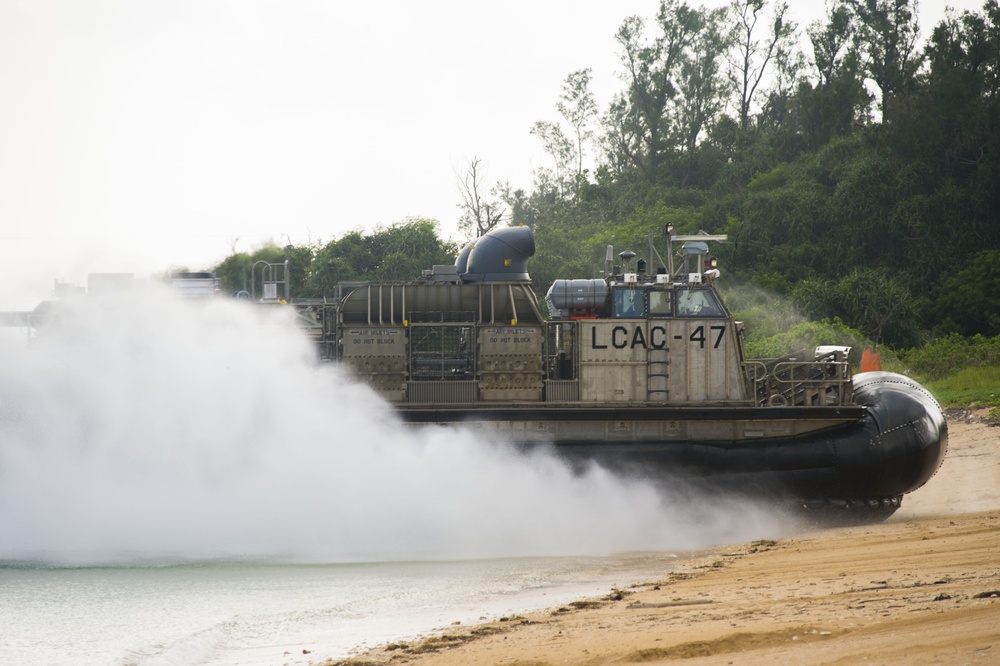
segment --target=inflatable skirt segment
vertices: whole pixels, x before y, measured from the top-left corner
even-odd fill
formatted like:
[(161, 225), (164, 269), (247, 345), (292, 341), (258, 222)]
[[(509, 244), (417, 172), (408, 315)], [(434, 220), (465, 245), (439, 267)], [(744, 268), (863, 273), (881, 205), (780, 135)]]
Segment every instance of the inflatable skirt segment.
[(860, 419), (839, 427), (802, 436), (738, 442), (703, 442), (659, 441), (626, 443), (556, 442), (558, 453), (578, 464), (588, 460), (629, 475), (651, 478), (669, 487), (689, 487), (718, 492), (728, 492), (808, 500), (864, 500), (879, 501), (891, 498), (897, 507), (899, 497), (924, 485), (939, 468), (947, 448), (947, 427), (941, 407), (920, 384), (904, 376), (887, 372), (868, 372), (853, 377), (856, 402), (865, 411)]

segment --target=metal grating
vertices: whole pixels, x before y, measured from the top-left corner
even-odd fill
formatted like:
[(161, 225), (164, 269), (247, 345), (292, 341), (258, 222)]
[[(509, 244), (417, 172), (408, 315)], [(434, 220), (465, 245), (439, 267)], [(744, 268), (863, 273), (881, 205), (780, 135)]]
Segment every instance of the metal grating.
[(545, 400), (549, 402), (558, 402), (579, 401), (579, 381), (567, 381), (545, 380)]
[(474, 327), (470, 326), (428, 325), (415, 325), (410, 327), (410, 378), (419, 381), (458, 381), (474, 379), (476, 371), (476, 341)]
[(407, 382), (407, 402), (428, 403), (466, 403), (475, 402), (477, 398), (477, 381), (421, 381), (421, 382)]

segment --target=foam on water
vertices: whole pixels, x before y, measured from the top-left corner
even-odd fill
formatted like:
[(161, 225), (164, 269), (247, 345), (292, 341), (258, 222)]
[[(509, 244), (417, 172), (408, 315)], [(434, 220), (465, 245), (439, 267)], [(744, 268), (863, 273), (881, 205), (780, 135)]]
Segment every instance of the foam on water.
[(0, 665), (43, 666), (72, 663), (76, 666), (180, 666), (271, 666), (275, 664), (309, 664), (343, 657), (360, 647), (410, 639), (435, 629), (544, 608), (562, 605), (576, 599), (606, 594), (612, 587), (661, 577), (674, 561), (660, 557), (632, 556), (608, 558), (515, 558), (476, 561), (332, 564), (281, 564), (201, 562), (165, 566), (60, 567), (34, 565), (0, 566)]
[(779, 526), (765, 511), (716, 499), (693, 508), (653, 485), (617, 477), (597, 467), (578, 475), (542, 449), (526, 454), (467, 430), (404, 426), (371, 390), (348, 379), (337, 367), (317, 364), (311, 345), (294, 327), (290, 308), (267, 310), (231, 302), (187, 303), (150, 289), (109, 300), (68, 303), (59, 313), (59, 325), (46, 327), (29, 344), (5, 339), (0, 350), (0, 559), (34, 559), (69, 563), (233, 557), (323, 561), (450, 559), (537, 555), (600, 554), (630, 550), (687, 549), (775, 534)]

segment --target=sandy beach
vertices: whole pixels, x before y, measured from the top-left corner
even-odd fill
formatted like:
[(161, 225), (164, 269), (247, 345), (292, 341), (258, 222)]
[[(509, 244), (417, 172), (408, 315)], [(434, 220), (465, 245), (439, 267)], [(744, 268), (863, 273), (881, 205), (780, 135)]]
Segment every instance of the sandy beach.
[(950, 449), (939, 472), (922, 488), (906, 497), (902, 508), (888, 521), (880, 525), (823, 530), (785, 539), (726, 546), (674, 567), (659, 580), (557, 608), (470, 627), (457, 626), (414, 642), (392, 644), (353, 659), (324, 664), (415, 664), (423, 666), (491, 665), (520, 666), (630, 664), (772, 664), (1000, 664), (1000, 428), (985, 422), (986, 410), (949, 414)]

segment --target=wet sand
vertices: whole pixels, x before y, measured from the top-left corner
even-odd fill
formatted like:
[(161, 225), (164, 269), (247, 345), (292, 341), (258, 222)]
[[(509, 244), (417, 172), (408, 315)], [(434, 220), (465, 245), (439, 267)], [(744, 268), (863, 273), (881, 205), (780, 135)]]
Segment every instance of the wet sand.
[(792, 664), (1000, 664), (1000, 429), (983, 421), (987, 410), (971, 413), (950, 416), (950, 449), (939, 472), (922, 488), (906, 497), (902, 508), (888, 522), (873, 526), (832, 529), (780, 540), (728, 546), (674, 568), (663, 579), (564, 607), (471, 627), (453, 627), (443, 633), (406, 644), (393, 644), (340, 664), (414, 664), (422, 666), (492, 665), (521, 666), (631, 664)]

